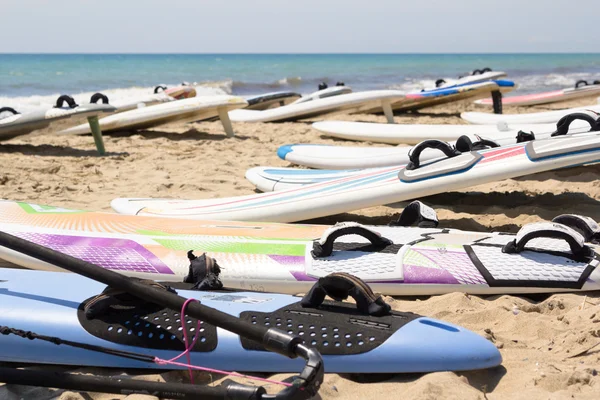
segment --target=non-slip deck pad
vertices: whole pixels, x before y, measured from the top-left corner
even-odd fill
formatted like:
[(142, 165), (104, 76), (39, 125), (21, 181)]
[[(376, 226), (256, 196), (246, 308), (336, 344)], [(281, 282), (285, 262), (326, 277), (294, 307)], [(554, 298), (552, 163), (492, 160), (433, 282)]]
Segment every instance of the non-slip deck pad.
[[(575, 260), (567, 243), (562, 240), (547, 238), (537, 238), (528, 243), (525, 251), (519, 254), (506, 254), (501, 248), (515, 237), (508, 234), (460, 233), (440, 229), (412, 237), (412, 241), (390, 245), (379, 249), (360, 238), (340, 238), (351, 242), (336, 242), (331, 256), (313, 259), (307, 269), (308, 273), (314, 276), (322, 276), (335, 272), (347, 272), (360, 276), (392, 281), (401, 276), (404, 284), (419, 283), (477, 285), (486, 285), (490, 287), (525, 287), (581, 289), (599, 262), (598, 257), (585, 261)], [(395, 242), (397, 237), (387, 237)]]
[[(185, 351), (184, 336), (180, 313), (175, 311), (151, 304), (132, 307), (117, 305), (110, 306), (110, 311), (93, 319), (88, 319), (85, 314), (84, 307), (93, 297), (83, 302), (77, 310), (77, 316), (82, 328), (95, 337), (114, 343), (143, 348), (152, 349)], [(202, 321), (198, 330), (198, 320), (185, 315), (184, 319), (189, 341), (193, 341), (196, 335), (200, 335), (192, 349), (193, 352), (206, 352), (213, 351), (217, 346), (217, 336), (216, 327)]]
[(565, 253), (556, 252), (551, 253), (528, 250), (519, 257), (501, 252), (501, 246), (489, 244), (474, 244), (464, 246), (470, 260), (479, 271), (490, 287), (519, 287), (528, 286), (556, 288), (580, 289), (595, 268), (587, 263), (573, 260)]
[[(308, 346), (315, 347), (322, 355), (344, 355), (365, 353), (378, 347), (394, 333), (410, 322), (421, 316), (407, 312), (392, 312), (389, 316), (375, 317), (365, 315), (359, 312), (354, 304), (327, 301), (317, 308), (303, 308), (298, 302), (268, 313), (249, 311), (241, 313), (240, 318), (251, 323), (278, 328), (290, 334), (297, 335), (303, 338)], [(242, 338), (242, 345), (245, 349), (265, 351), (263, 347), (255, 342)]]

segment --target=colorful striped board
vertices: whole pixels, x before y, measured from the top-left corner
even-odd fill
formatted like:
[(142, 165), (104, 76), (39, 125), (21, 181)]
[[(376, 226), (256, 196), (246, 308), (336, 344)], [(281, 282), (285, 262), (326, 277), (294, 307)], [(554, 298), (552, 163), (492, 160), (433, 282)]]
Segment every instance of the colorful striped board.
[(477, 83), (492, 80), (498, 80), (507, 76), (506, 72), (500, 71), (493, 71), (489, 68), (485, 68), (482, 70), (473, 70), (470, 74), (462, 76), (457, 79), (448, 78), (439, 80), (436, 81), (436, 88), (442, 88), (449, 87), (462, 84)]
[[(410, 160), (410, 153), (414, 146), (379, 147), (365, 146), (343, 146), (308, 144), (294, 144), (281, 146), (276, 153), (282, 159), (300, 165), (313, 168), (332, 169), (349, 169), (382, 167), (394, 165), (406, 165)], [(516, 143), (520, 130), (501, 131), (495, 126), (488, 127), (495, 130), (494, 134), (489, 135), (477, 134), (473, 135), (457, 134), (462, 130), (470, 132), (477, 132), (479, 127), (487, 128), (488, 126), (476, 125), (459, 126), (455, 125), (428, 125), (434, 129), (412, 129), (408, 126), (389, 124), (348, 123), (353, 124), (374, 125), (373, 131), (378, 130), (379, 133), (372, 132), (374, 139), (382, 138), (386, 141), (393, 141), (419, 142), (429, 139), (439, 139), (444, 141), (447, 137), (457, 139), (461, 136), (467, 136), (472, 144), (485, 139), (491, 140), (501, 146)], [(524, 125), (522, 131), (528, 134), (533, 133), (536, 139), (549, 138), (557, 129), (556, 124)], [(592, 129), (590, 122), (585, 121), (574, 121), (568, 128), (567, 134), (584, 133)], [(421, 160), (428, 160), (440, 157), (439, 153), (433, 149), (426, 149), (421, 155)], [(261, 167), (257, 167), (247, 172), (246, 177), (252, 181), (248, 174), (253, 175)], [(381, 126), (393, 128), (397, 126), (401, 129), (384, 130)], [(391, 132), (402, 133), (406, 136), (393, 136)], [(453, 139), (449, 144), (457, 146), (457, 141)]]
[(367, 170), (349, 177), (277, 192), (217, 199), (192, 200), (170, 199), (146, 199), (127, 198), (115, 199), (111, 204), (114, 210), (120, 213), (190, 219), (215, 219), (284, 222), (300, 221), (369, 207), (414, 199), (438, 193), (550, 170), (600, 161), (600, 135), (595, 132), (571, 136), (566, 136), (517, 144), (493, 149), (468, 152), (448, 158), (425, 162), (411, 171), (399, 166)]
[(356, 175), (367, 172), (365, 169), (349, 169), (345, 170), (325, 169), (317, 169), (319, 170), (285, 167), (262, 167), (258, 166), (247, 170), (245, 176), (248, 181), (254, 185), (260, 192), (271, 192), (297, 188), (303, 186), (345, 178), (351, 178)]
[[(80, 343), (170, 359), (182, 353), (184, 328), (190, 337), (199, 337), (189, 354), (193, 365), (228, 371), (297, 372), (303, 367), (303, 360), (289, 358), (265, 350), (259, 345), (208, 323), (188, 317), (182, 318), (178, 312), (147, 304), (124, 310), (113, 308), (108, 313), (89, 319), (82, 309), (89, 299), (101, 293), (106, 286), (75, 274), (7, 269), (0, 269), (0, 325)], [(247, 292), (209, 292), (178, 290), (178, 295), (197, 299), (203, 304), (255, 324), (270, 326), (304, 338), (306, 344), (320, 350), (327, 373), (399, 373), (482, 369), (499, 365), (503, 359), (494, 344), (473, 332), (459, 326), (407, 312), (394, 312), (379, 317), (362, 314), (353, 304), (328, 302), (316, 307), (303, 308), (299, 303), (301, 298), (288, 295)], [(108, 354), (9, 335), (1, 335), (0, 340), (0, 362), (12, 362), (20, 364), (50, 364), (147, 369), (173, 369), (177, 367), (123, 358)]]
[[(221, 268), (221, 278), (227, 287), (245, 290), (302, 293), (310, 289), (315, 280), (334, 272), (349, 272), (369, 283), (376, 292), (392, 295), (430, 295), (458, 291), (479, 294), (600, 290), (600, 274), (595, 256), (578, 257), (580, 250), (573, 250), (562, 241), (554, 238), (538, 237), (525, 244), (521, 253), (507, 254), (502, 248), (520, 235), (452, 230), (431, 227), (425, 228), (377, 226), (368, 227), (353, 223), (344, 223), (333, 226), (184, 220), (90, 212), (6, 201), (0, 204), (0, 230), (98, 265), (133, 277), (167, 281), (182, 281), (189, 271), (190, 263), (187, 252), (191, 249), (199, 256), (203, 253), (216, 260)], [(56, 267), (0, 246), (0, 259), (23, 268), (56, 271)], [(580, 247), (597, 256), (598, 249), (572, 233)], [(383, 242), (368, 248), (369, 241), (361, 233), (366, 231), (374, 232)], [(331, 254), (315, 254), (315, 245), (325, 248), (331, 242)], [(422, 214), (435, 221), (434, 211), (422, 205)], [(523, 232), (535, 230), (536, 223), (522, 227)], [(335, 236), (346, 228), (351, 230), (349, 235)]]
[(489, 96), (491, 92), (497, 91), (502, 93), (506, 93), (515, 89), (515, 84), (511, 81), (500, 80), (496, 81), (489, 81), (458, 84), (450, 86), (417, 92), (411, 92), (406, 95), (406, 100), (393, 106), (394, 111), (408, 111), (450, 103), (469, 99), (472, 100), (483, 98)]

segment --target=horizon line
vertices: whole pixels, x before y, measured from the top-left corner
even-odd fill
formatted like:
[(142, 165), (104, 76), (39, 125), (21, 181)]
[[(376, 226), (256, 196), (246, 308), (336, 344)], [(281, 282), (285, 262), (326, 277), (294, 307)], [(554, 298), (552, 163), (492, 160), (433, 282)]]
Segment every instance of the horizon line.
[(291, 52), (287, 53), (281, 52), (0, 52), (0, 55), (579, 55), (583, 54), (588, 55), (600, 55), (600, 52), (564, 52), (560, 51), (556, 52), (526, 52), (521, 52), (438, 52), (400, 52), (396, 53), (390, 52)]

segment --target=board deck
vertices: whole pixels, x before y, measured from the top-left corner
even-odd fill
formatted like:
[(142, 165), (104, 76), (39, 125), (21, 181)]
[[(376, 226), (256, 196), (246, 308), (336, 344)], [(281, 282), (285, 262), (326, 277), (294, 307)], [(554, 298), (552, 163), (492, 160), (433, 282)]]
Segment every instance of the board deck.
[(310, 94), (303, 96), (299, 99), (294, 102), (296, 104), (311, 101), (318, 99), (352, 93), (351, 87), (347, 86), (333, 86), (325, 89), (319, 90)]
[[(24, 203), (4, 201), (0, 203), (0, 230), (129, 276), (156, 280), (181, 281), (189, 270), (188, 250), (193, 250), (198, 255), (205, 253), (216, 260), (223, 270), (221, 277), (227, 287), (249, 290), (300, 293), (307, 291), (318, 278), (333, 272), (349, 272), (366, 281), (378, 292), (391, 295), (429, 295), (459, 291), (478, 294), (545, 292), (600, 289), (600, 272), (584, 262), (572, 263), (563, 241), (549, 240), (534, 243), (532, 248), (556, 252), (552, 254), (529, 252), (518, 255), (505, 255), (500, 247), (514, 239), (514, 235), (425, 228), (379, 226), (371, 228), (395, 244), (392, 252), (337, 250), (330, 257), (316, 258), (311, 254), (315, 240), (321, 239), (331, 226), (233, 222), (227, 221), (197, 221), (88, 212)], [(56, 267), (0, 247), (0, 258), (25, 268), (56, 271)], [(353, 235), (340, 238), (339, 243), (368, 243), (363, 237)], [(493, 277), (499, 273), (512, 278), (511, 282), (497, 285)], [(479, 250), (487, 252), (478, 257)], [(486, 256), (485, 262), (476, 261)]]
[[(225, 112), (247, 106), (247, 102), (240, 97), (225, 95), (217, 96), (203, 96), (173, 101), (148, 107), (144, 107), (108, 116), (99, 120), (100, 126), (103, 132), (144, 129), (174, 122), (192, 122), (203, 119), (217, 117), (220, 112)], [(90, 133), (89, 125), (84, 124), (64, 130), (61, 134), (85, 134)]]
[[(200, 300), (204, 304), (253, 323), (268, 325), (305, 337), (306, 344), (317, 348), (323, 355), (326, 371), (330, 373), (392, 373), (479, 369), (497, 366), (502, 362), (501, 355), (493, 344), (475, 333), (455, 325), (409, 313), (400, 313), (384, 317), (363, 316), (351, 305), (344, 307), (327, 304), (323, 307), (303, 309), (294, 308), (300, 299), (289, 295), (245, 292), (207, 292), (178, 290), (179, 295)], [(97, 282), (69, 273), (0, 269), (0, 325), (83, 343), (153, 355), (165, 359), (173, 358), (183, 351), (180, 313), (167, 310), (154, 309), (114, 312), (90, 321), (81, 310), (83, 302), (101, 292), (106, 287)], [(223, 370), (273, 372), (297, 372), (303, 367), (303, 360), (287, 358), (277, 354), (255, 349), (257, 344), (242, 340), (236, 335), (203, 322), (196, 332), (197, 321), (186, 316), (184, 323), (191, 337), (201, 335), (190, 355), (193, 364)], [(3, 334), (0, 338), (0, 361), (5, 362), (129, 368), (173, 368), (55, 344)], [(367, 324), (379, 323), (388, 328), (370, 328)], [(362, 328), (351, 321), (355, 319), (365, 322)], [(292, 308), (293, 312), (280, 311)]]
[(560, 110), (531, 113), (513, 114), (497, 114), (477, 112), (465, 112), (461, 113), (461, 118), (471, 124), (492, 124), (505, 123), (513, 125), (518, 124), (553, 124), (558, 122), (564, 116), (575, 112), (590, 111), (598, 113), (600, 112), (600, 105), (596, 104), (590, 106), (566, 109)]
[[(546, 137), (556, 130), (556, 123), (542, 124), (518, 124), (510, 125), (500, 122), (495, 124), (481, 125), (457, 125), (435, 124), (392, 124), (338, 121), (320, 121), (312, 124), (313, 128), (328, 136), (349, 140), (394, 144), (417, 144), (424, 140), (433, 139), (448, 141), (454, 140), (463, 135), (478, 135), (490, 140), (501, 140), (515, 137), (519, 131), (532, 132), (542, 137)], [(589, 124), (583, 121), (574, 121), (569, 132), (573, 133), (589, 131)]]
[(402, 92), (395, 90), (375, 90), (373, 91), (368, 91), (343, 94), (301, 102), (290, 104), (285, 106), (261, 111), (255, 110), (236, 110), (229, 113), (231, 120), (235, 122), (277, 122), (290, 121), (334, 113), (341, 112), (351, 113), (372, 110), (375, 112), (381, 112), (383, 103), (393, 103), (398, 101), (402, 101), (405, 97)]
[(57, 126), (64, 126), (64, 122), (69, 126), (73, 126), (84, 122), (88, 129), (87, 118), (115, 112), (117, 110), (114, 106), (106, 104), (83, 104), (74, 108), (64, 107), (57, 108), (55, 107), (45, 110), (35, 111), (29, 113), (13, 115), (0, 119), (0, 140), (7, 140), (15, 137), (33, 133), (36, 134), (57, 133)]
[(490, 80), (488, 81), (469, 83), (461, 83), (449, 86), (416, 92), (408, 93), (404, 102), (393, 105), (393, 110), (399, 112), (419, 110), (419, 109), (441, 105), (459, 101), (480, 99), (489, 96), (491, 92), (498, 91), (505, 93), (512, 91), (515, 87), (513, 82), (509, 81), (494, 81)]

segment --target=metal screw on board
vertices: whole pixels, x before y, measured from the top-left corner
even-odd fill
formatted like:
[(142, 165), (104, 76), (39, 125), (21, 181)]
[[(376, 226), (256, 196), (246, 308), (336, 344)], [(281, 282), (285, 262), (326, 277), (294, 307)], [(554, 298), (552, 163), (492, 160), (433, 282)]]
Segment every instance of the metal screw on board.
[(99, 121), (97, 116), (92, 116), (87, 118), (92, 132), (97, 150), (100, 155), (105, 155), (105, 149), (102, 134), (102, 132), (100, 128)]

